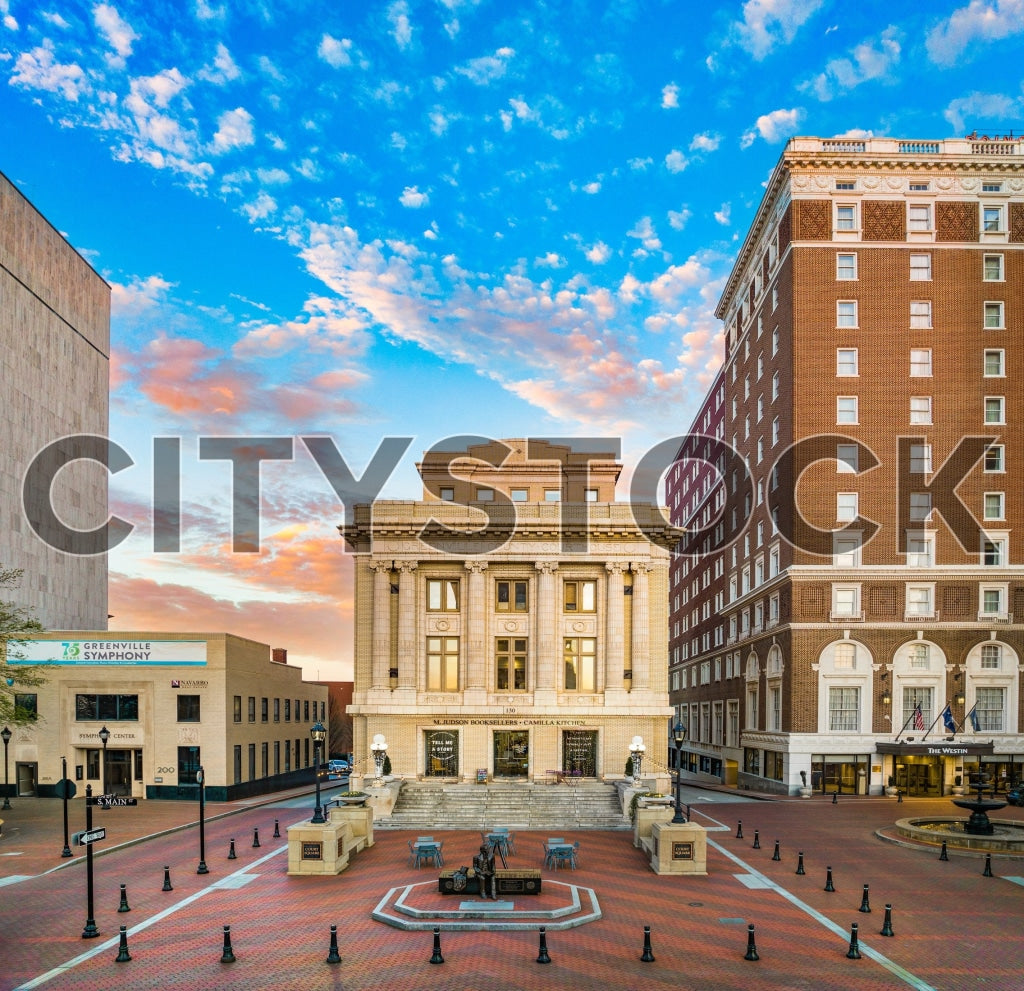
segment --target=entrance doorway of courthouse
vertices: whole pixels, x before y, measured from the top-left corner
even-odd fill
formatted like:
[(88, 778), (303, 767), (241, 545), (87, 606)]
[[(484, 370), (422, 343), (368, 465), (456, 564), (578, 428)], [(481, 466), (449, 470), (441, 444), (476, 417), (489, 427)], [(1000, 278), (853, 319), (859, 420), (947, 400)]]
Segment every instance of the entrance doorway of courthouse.
[(529, 731), (493, 731), (493, 773), (495, 777), (516, 778), (526, 778), (529, 772)]

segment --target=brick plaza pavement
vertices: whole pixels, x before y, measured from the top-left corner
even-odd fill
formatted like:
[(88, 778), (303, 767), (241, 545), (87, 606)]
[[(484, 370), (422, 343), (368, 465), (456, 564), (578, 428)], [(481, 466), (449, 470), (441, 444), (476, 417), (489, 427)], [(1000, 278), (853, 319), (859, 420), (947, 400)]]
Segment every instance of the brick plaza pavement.
[[(936, 851), (883, 842), (874, 833), (901, 816), (953, 813), (949, 800), (907, 800), (817, 797), (693, 806), (696, 821), (720, 831), (709, 832), (708, 878), (656, 877), (626, 832), (580, 832), (580, 870), (546, 877), (594, 888), (604, 917), (578, 928), (546, 934), (551, 964), (539, 965), (537, 932), (442, 932), (442, 965), (431, 966), (432, 934), (394, 929), (370, 918), (376, 904), (395, 884), (435, 883), (435, 871), (409, 868), (406, 832), (377, 830), (375, 846), (355, 857), (350, 868), (336, 878), (291, 878), (285, 872), (285, 839), (272, 839), (274, 817), (285, 827), (309, 817), (309, 809), (210, 806), (206, 830), (207, 876), (197, 875), (198, 831), (194, 825), (95, 856), (95, 917), (101, 936), (84, 941), (85, 873), (82, 856), (61, 861), (60, 801), (20, 799), (8, 813), (0, 846), (0, 991), (23, 987), (108, 991), (114, 982), (140, 989), (416, 989), (686, 989), (855, 989), (934, 988), (939, 991), (986, 987), (1009, 991), (1024, 987), (1024, 860), (994, 857), (992, 878), (982, 876), (984, 858), (954, 852), (942, 863)], [(134, 809), (96, 810), (94, 821), (108, 829), (107, 847), (194, 822), (195, 803), (147, 802)], [(480, 841), (477, 833), (438, 830), (449, 867), (469, 862)], [(541, 867), (541, 835), (519, 832), (513, 867)], [(326, 965), (330, 925), (337, 924), (342, 964)], [(862, 960), (846, 959), (852, 923), (859, 924)], [(116, 963), (119, 925), (127, 925), (130, 962)], [(651, 926), (655, 962), (640, 962), (644, 925)], [(759, 962), (744, 960), (748, 924), (754, 924)], [(235, 963), (222, 963), (223, 925), (230, 925)], [(893, 904), (893, 938), (880, 937), (886, 902)], [(125, 883), (131, 912), (118, 914), (120, 883)], [(73, 830), (81, 829), (81, 802), (72, 804)], [(864, 884), (868, 884), (871, 913), (860, 913)], [(835, 892), (824, 891), (826, 867), (832, 866)], [(806, 875), (795, 875), (798, 850), (803, 852)], [(161, 891), (167, 864), (174, 891)], [(235, 838), (237, 860), (226, 860), (231, 838)], [(772, 861), (775, 838), (780, 840), (780, 861)], [(1009, 808), (992, 818), (1014, 818)], [(756, 828), (762, 848), (751, 847)], [(262, 846), (251, 846), (258, 827)], [(745, 837), (735, 837), (738, 818)]]

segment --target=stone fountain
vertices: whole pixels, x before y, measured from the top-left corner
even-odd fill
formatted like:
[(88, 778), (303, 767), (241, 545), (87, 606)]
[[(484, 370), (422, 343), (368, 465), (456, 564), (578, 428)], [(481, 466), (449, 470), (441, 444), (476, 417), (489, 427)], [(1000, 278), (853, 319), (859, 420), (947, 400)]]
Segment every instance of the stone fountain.
[(971, 811), (971, 815), (963, 827), (964, 832), (971, 835), (990, 836), (994, 834), (994, 828), (988, 817), (989, 812), (996, 811), (1006, 807), (1006, 802), (993, 799), (986, 799), (982, 796), (987, 789), (991, 792), (990, 776), (984, 773), (980, 773), (971, 775), (972, 780), (971, 789), (977, 789), (977, 798), (956, 798), (952, 800), (954, 805)]

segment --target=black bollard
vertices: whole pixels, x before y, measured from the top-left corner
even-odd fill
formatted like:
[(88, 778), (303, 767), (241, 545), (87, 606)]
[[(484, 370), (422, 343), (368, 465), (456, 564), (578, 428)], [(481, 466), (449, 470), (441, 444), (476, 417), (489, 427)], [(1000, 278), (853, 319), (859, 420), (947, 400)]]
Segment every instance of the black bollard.
[(780, 852), (780, 846), (779, 841), (777, 838), (774, 845), (774, 850), (773, 854), (771, 858), (772, 861), (781, 861)]
[(274, 823), (274, 829), (273, 838), (280, 838), (281, 836), (279, 828), (279, 820), (275, 818)]
[(859, 949), (858, 926), (855, 922), (852, 926), (849, 947), (846, 957), (850, 959), (861, 959), (861, 955)]
[(903, 795), (902, 790), (897, 790), (897, 804), (902, 804), (903, 800)]
[(539, 929), (539, 954), (536, 961), (539, 964), (547, 964), (551, 963), (547, 948), (546, 939), (546, 929), (542, 925)]
[(797, 868), (795, 872), (796, 875), (805, 875), (805, 871), (802, 850), (798, 854), (798, 864)]
[(259, 836), (258, 827), (254, 828), (254, 833), (252, 845), (253, 848), (258, 848), (262, 845), (260, 843)]
[(985, 864), (982, 876), (987, 877), (992, 877), (993, 875), (991, 863), (991, 854), (986, 852)]
[(337, 926), (332, 924), (330, 927), (330, 939), (329, 954), (325, 962), (329, 964), (334, 964), (342, 962), (338, 951), (337, 932)]
[(945, 840), (943, 840), (941, 846), (941, 851), (938, 859), (941, 861), (948, 861), (947, 845)]
[(748, 937), (746, 951), (744, 959), (750, 961), (756, 961), (760, 959), (755, 944), (755, 926), (752, 924), (748, 924)]
[(894, 935), (891, 919), (892, 905), (887, 903), (885, 907), (885, 913), (883, 926), (879, 934), (884, 937), (893, 937)]
[(869, 885), (864, 883), (863, 888), (862, 900), (859, 911), (863, 913), (870, 913), (871, 911), (869, 900)]
[(643, 962), (654, 962), (655, 958), (652, 951), (651, 940), (651, 929), (649, 925), (644, 925), (644, 936), (643, 951), (640, 959)]
[(835, 888), (833, 882), (832, 868), (829, 866), (827, 869), (827, 878), (824, 890), (826, 892), (835, 892)]
[(832, 800), (832, 804), (838, 804), (838, 790), (834, 792), (833, 793)]
[(235, 842), (233, 838), (230, 841), (229, 853), (227, 859), (232, 860), (237, 858), (235, 847)]
[(222, 956), (220, 960), (221, 963), (233, 963), (236, 959), (233, 952), (230, 935), (230, 926), (226, 924), (223, 928), (223, 947)]
[(131, 956), (128, 950), (127, 937), (127, 927), (123, 925), (120, 928), (119, 952), (114, 961), (118, 963), (131, 961)]
[(441, 952), (440, 931), (440, 927), (434, 927), (433, 932), (433, 952), (429, 962), (431, 964), (444, 964), (444, 959)]
[(120, 904), (118, 910), (119, 913), (123, 913), (131, 911), (127, 899), (126, 890), (126, 886), (123, 882), (120, 886)]
[(164, 871), (164, 880), (162, 890), (166, 892), (167, 891), (172, 891), (173, 889), (171, 883), (169, 870), (169, 866), (165, 866)]
[(737, 830), (735, 838), (739, 839), (743, 839), (742, 822), (741, 818), (738, 822)]
[(759, 838), (759, 830), (755, 829), (754, 840), (752, 845), (752, 849), (761, 849)]

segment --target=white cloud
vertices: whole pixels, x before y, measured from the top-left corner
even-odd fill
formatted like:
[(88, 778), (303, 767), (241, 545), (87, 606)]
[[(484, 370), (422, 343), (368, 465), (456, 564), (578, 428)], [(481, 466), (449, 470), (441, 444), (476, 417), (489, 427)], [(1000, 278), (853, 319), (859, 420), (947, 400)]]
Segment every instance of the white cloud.
[(224, 43), (218, 43), (213, 65), (203, 67), (198, 74), (200, 78), (218, 85), (240, 78), (241, 72)]
[(689, 149), (692, 151), (698, 151), (713, 152), (719, 147), (721, 140), (721, 135), (708, 132), (695, 135), (690, 144)]
[(255, 200), (242, 205), (242, 210), (251, 222), (264, 219), (277, 210), (277, 203), (271, 196), (264, 191), (260, 191)]
[(719, 210), (714, 212), (714, 219), (720, 224), (727, 227), (730, 223), (731, 209), (731, 203), (724, 203)]
[(759, 62), (778, 44), (791, 42), (799, 28), (822, 6), (823, 0), (748, 0), (743, 6), (743, 21), (733, 23), (733, 32), (742, 48), (747, 51)]
[(840, 94), (844, 93), (869, 80), (887, 78), (900, 61), (901, 51), (898, 28), (890, 26), (876, 39), (867, 39), (853, 48), (849, 57), (832, 59), (827, 63), (823, 72), (800, 86), (801, 90), (812, 90), (819, 100), (827, 101)]
[(77, 101), (79, 96), (90, 91), (90, 87), (84, 70), (76, 64), (59, 63), (55, 59), (52, 43), (47, 38), (43, 45), (19, 55), (9, 81), (11, 85), (61, 94), (65, 99), (73, 102)]
[(678, 150), (674, 149), (665, 156), (665, 164), (668, 170), (673, 173), (679, 173), (685, 170), (689, 163), (684, 154)]
[(421, 208), (429, 204), (429, 193), (419, 191), (418, 186), (411, 186), (404, 189), (400, 199), (403, 206), (415, 209)]
[(678, 85), (671, 83), (663, 87), (662, 94), (662, 98), (661, 107), (667, 109), (678, 108), (678, 99), (679, 89)]
[(653, 159), (649, 157), (643, 158), (633, 158), (628, 160), (629, 167), (635, 171), (646, 171), (653, 163)]
[(627, 236), (640, 240), (644, 249), (651, 251), (660, 249), (662, 245), (651, 220), (650, 216), (644, 216), (637, 223), (632, 230), (627, 232)]
[(112, 317), (135, 316), (158, 305), (164, 300), (167, 291), (173, 285), (156, 274), (143, 279), (135, 278), (128, 285), (111, 281), (111, 313)]
[(748, 148), (759, 135), (769, 143), (777, 143), (794, 134), (800, 125), (804, 115), (803, 108), (793, 108), (789, 109), (778, 109), (758, 118), (754, 127), (745, 133), (741, 139), (741, 148)]
[(565, 266), (566, 260), (556, 252), (549, 252), (544, 255), (536, 258), (534, 262), (535, 266), (539, 267), (560, 268)]
[(291, 181), (290, 175), (282, 169), (278, 168), (257, 168), (256, 173), (257, 177), (260, 182), (265, 185), (276, 185), (285, 184)]
[(606, 263), (611, 256), (611, 251), (608, 245), (599, 241), (590, 248), (585, 251), (585, 256), (591, 263), (600, 265)]
[(1024, 32), (1024, 0), (970, 0), (968, 5), (954, 11), (952, 15), (935, 26), (926, 38), (926, 48), (932, 61), (943, 66), (953, 65), (974, 41), (993, 41)]
[(224, 20), (226, 13), (225, 7), (222, 5), (218, 7), (213, 6), (206, 0), (196, 0), (196, 15), (198, 19), (202, 21), (217, 20)]
[(582, 188), (583, 192), (593, 195), (601, 191), (602, 185), (600, 181), (594, 181), (584, 185)]
[[(19, 30), (19, 26), (15, 17), (10, 14), (10, 7), (9, 0), (0, 0), (0, 15), (2, 15), (2, 21), (5, 27), (10, 30), (15, 31)], [(56, 26), (68, 27), (67, 22), (60, 18), (60, 15), (53, 15), (64, 23)], [(44, 18), (49, 19), (45, 13)], [(50, 23), (57, 23), (52, 21)]]
[(254, 142), (253, 119), (250, 113), (243, 108), (238, 108), (225, 112), (218, 118), (218, 130), (214, 136), (212, 150), (217, 154), (222, 154), (236, 148), (251, 146)]
[(514, 57), (516, 51), (509, 47), (502, 47), (497, 50), (494, 55), (484, 56), (470, 60), (466, 65), (457, 67), (455, 71), (469, 79), (477, 85), (485, 85), (504, 76), (507, 71), (510, 59)]
[(346, 38), (337, 39), (324, 32), (317, 50), (318, 56), (334, 68), (352, 65), (351, 52), (353, 44), (351, 40)]
[(446, 132), (453, 117), (446, 113), (442, 108), (438, 106), (431, 111), (428, 116), (431, 132), (436, 136), (441, 136)]
[[(1012, 97), (1002, 94), (989, 94), (978, 92), (973, 92), (964, 97), (954, 99), (943, 113), (956, 132), (965, 133), (969, 124), (973, 129), (977, 121), (981, 120), (998, 122), (1019, 119), (1024, 113), (1024, 98)], [(1001, 130), (996, 126), (990, 133)]]
[(684, 205), (680, 211), (668, 211), (667, 216), (671, 227), (676, 230), (682, 230), (692, 215), (690, 210)]
[(140, 37), (121, 17), (116, 8), (109, 4), (102, 3), (96, 6), (93, 11), (94, 20), (97, 27), (114, 50), (115, 55), (108, 55), (108, 60), (112, 66), (123, 67), (127, 58), (132, 52), (132, 43)]
[(412, 36), (412, 29), (409, 17), (409, 7), (406, 0), (397, 0), (388, 7), (387, 16), (392, 28), (392, 36), (400, 49), (404, 50), (411, 44)]
[[(56, 27), (65, 30), (70, 27), (70, 23), (62, 16), (56, 12), (43, 12), (41, 15), (44, 20)], [(9, 7), (7, 0), (3, 0), (0, 4), (0, 8), (6, 12)]]

